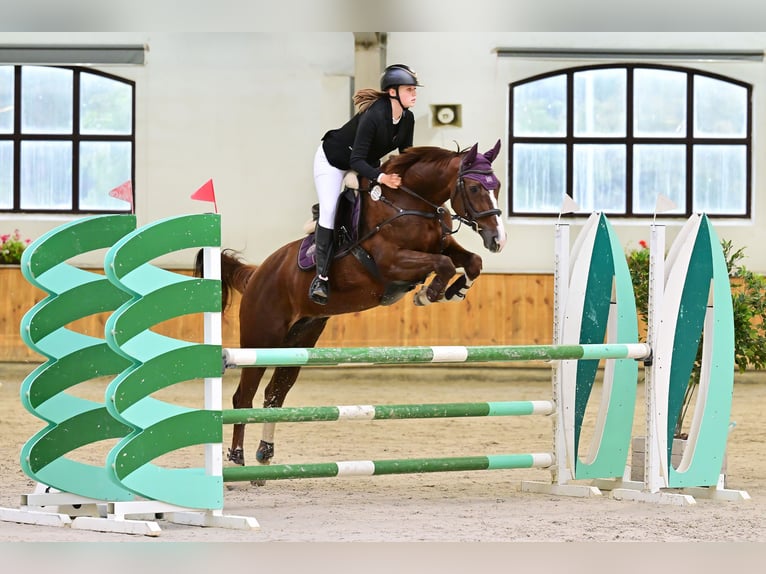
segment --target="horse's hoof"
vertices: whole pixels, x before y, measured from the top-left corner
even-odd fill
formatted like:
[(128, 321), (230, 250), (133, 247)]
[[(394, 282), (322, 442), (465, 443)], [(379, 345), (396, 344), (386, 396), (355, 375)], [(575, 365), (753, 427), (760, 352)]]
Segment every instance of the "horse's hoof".
[(256, 459), (259, 463), (264, 464), (269, 464), (270, 460), (274, 455), (274, 444), (272, 443), (261, 440), (259, 444), (258, 448), (256, 452)]
[(245, 465), (244, 452), (242, 447), (237, 447), (233, 449), (228, 449), (227, 459), (237, 465), (243, 466)]
[(423, 288), (414, 295), (413, 301), (415, 306), (425, 306), (431, 303), (427, 296), (427, 289)]
[(467, 275), (464, 274), (459, 277), (446, 289), (445, 296), (445, 301), (458, 302), (462, 301), (465, 299), (467, 291), (474, 281), (468, 279)]
[[(274, 444), (272, 443), (261, 440), (256, 453), (256, 459), (260, 465), (269, 465), (274, 455)], [(267, 481), (265, 480), (255, 480), (250, 483), (255, 486), (264, 486)]]
[(461, 290), (451, 294), (447, 293), (442, 300), (448, 302), (461, 302), (465, 300), (466, 296), (466, 290)]

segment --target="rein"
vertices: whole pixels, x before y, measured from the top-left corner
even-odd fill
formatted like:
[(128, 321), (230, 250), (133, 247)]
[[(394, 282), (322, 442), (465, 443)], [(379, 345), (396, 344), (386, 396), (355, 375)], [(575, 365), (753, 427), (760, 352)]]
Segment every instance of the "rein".
[[(394, 215), (375, 225), (375, 227), (339, 252), (336, 256), (342, 256), (352, 251), (359, 246), (364, 241), (378, 233), (383, 227), (391, 223), (400, 217), (412, 215), (428, 219), (434, 219), (439, 218), (443, 233), (442, 241), (446, 235), (450, 235), (456, 231), (446, 226), (441, 216), (448, 211), (442, 206), (437, 206), (404, 186), (398, 188), (413, 196), (427, 203), (434, 208), (434, 212), (399, 208), (392, 202), (382, 194), (376, 201), (380, 201), (397, 211)], [(373, 190), (368, 189), (364, 191), (371, 195)]]
[[(455, 229), (445, 223), (443, 215), (447, 214), (452, 222), (456, 220), (461, 224), (466, 224), (475, 231), (480, 230), (476, 219), (483, 217), (502, 214), (501, 210), (494, 209), (478, 212), (472, 206), (465, 192), (463, 177), (469, 174), (491, 175), (493, 170), (464, 170), (461, 162), (454, 191), (451, 195), (451, 201), (461, 192), (463, 196), (463, 203), (466, 210), (465, 216), (450, 212), (444, 206), (436, 205), (409, 188), (403, 185), (398, 188), (413, 197), (429, 205), (434, 211), (424, 211), (399, 208), (391, 201), (381, 193), (380, 197), (376, 201), (381, 201), (396, 211), (394, 215), (379, 223), (364, 235), (338, 253), (339, 257), (356, 249), (362, 242), (378, 233), (381, 228), (401, 217), (411, 215), (431, 219), (438, 219), (442, 230), (442, 244), (446, 237), (459, 231), (460, 225)], [(367, 188), (366, 192), (371, 195), (374, 188)]]

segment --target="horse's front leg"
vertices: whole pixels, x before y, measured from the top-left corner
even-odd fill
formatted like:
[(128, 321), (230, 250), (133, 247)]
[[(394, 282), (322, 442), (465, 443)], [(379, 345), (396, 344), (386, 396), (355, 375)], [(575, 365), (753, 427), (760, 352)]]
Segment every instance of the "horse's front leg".
[(451, 241), (444, 253), (449, 256), (456, 268), (462, 268), (463, 272), (457, 279), (452, 282), (446, 290), (444, 300), (447, 301), (463, 301), (468, 290), (481, 273), (483, 262), (480, 256), (465, 249), (450, 237)]
[[(463, 301), (467, 291), (482, 271), (482, 261), (481, 257), (465, 249), (450, 236), (443, 251), (443, 257), (447, 259), (449, 263), (443, 263), (442, 269), (451, 271), (442, 273), (435, 269), (436, 275), (430, 284), (423, 286), (414, 297), (415, 306), (423, 306), (434, 302), (453, 301)], [(449, 283), (456, 273), (457, 268), (462, 268), (463, 272), (457, 279)]]
[(456, 271), (451, 259), (445, 255), (402, 249), (396, 252), (396, 257), (385, 265), (385, 275), (389, 280), (413, 282), (420, 282), (431, 273), (435, 274), (432, 280), (415, 295), (415, 304), (421, 306), (443, 299), (446, 288)]

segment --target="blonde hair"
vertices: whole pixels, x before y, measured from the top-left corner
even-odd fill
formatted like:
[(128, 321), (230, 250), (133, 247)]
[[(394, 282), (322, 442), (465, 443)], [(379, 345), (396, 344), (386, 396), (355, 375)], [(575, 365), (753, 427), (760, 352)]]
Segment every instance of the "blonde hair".
[(388, 96), (387, 92), (377, 90), (370, 88), (361, 89), (356, 92), (353, 97), (353, 102), (358, 111), (359, 112), (363, 112), (370, 107), (373, 103), (379, 99)]

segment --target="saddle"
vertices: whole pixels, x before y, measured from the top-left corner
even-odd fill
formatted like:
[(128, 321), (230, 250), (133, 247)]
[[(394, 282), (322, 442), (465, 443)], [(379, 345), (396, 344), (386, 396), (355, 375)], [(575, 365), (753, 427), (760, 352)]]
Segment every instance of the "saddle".
[[(359, 224), (361, 217), (361, 208), (362, 204), (359, 192), (359, 183), (355, 172), (348, 172), (344, 179), (344, 191), (339, 195), (336, 211), (334, 232), (336, 249), (336, 256), (344, 251), (344, 247), (351, 245), (359, 238)], [(314, 254), (315, 250), (314, 231), (319, 214), (319, 205), (315, 203), (312, 207), (312, 219), (304, 224), (304, 230), (307, 234), (299, 247), (298, 260), (298, 267), (305, 271), (312, 270), (315, 266)]]
[[(363, 247), (354, 244), (359, 238), (359, 225), (362, 213), (362, 204), (358, 180), (355, 172), (348, 172), (344, 180), (344, 190), (338, 199), (335, 222), (335, 231), (334, 235), (336, 248), (334, 258), (342, 257), (350, 253), (354, 256), (373, 277), (380, 278), (380, 271), (372, 256)], [(312, 208), (313, 219), (304, 225), (304, 229), (308, 234), (302, 241), (298, 252), (297, 263), (299, 268), (304, 271), (309, 271), (315, 268), (315, 237), (314, 232), (316, 221), (319, 215), (319, 207), (316, 203)], [(407, 281), (393, 281), (386, 284), (385, 289), (380, 301), (380, 305), (387, 306), (396, 302), (418, 285), (423, 283), (423, 280), (411, 282)]]

